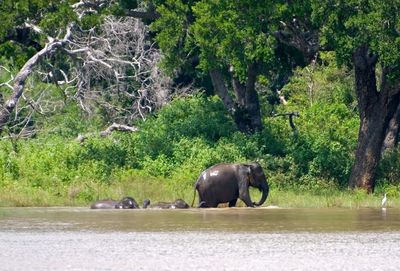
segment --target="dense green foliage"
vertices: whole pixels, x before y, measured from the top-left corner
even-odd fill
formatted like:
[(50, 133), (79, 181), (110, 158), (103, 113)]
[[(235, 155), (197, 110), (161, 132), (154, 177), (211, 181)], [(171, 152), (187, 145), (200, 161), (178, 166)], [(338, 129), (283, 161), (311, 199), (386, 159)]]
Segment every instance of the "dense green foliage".
[(313, 15), (314, 19), (318, 24), (323, 25), (322, 30), (322, 43), (334, 47), (341, 62), (349, 64), (351, 62), (354, 49), (364, 44), (368, 45), (371, 51), (379, 55), (379, 60), (387, 66), (398, 66), (400, 55), (399, 49), (400, 43), (399, 32), (400, 20), (398, 15), (400, 11), (400, 1), (395, 1), (385, 2), (377, 0), (363, 1), (342, 1), (335, 3), (329, 1), (316, 1), (313, 4)]
[[(2, 26), (0, 29), (0, 61), (2, 57), (13, 60), (16, 66), (20, 68), (33, 54), (43, 46), (47, 35), (55, 37), (61, 34), (60, 30), (72, 20), (76, 19), (76, 15), (72, 12), (71, 4), (77, 1), (72, 0), (66, 1), (54, 0), (50, 1), (38, 0), (21, 0), (19, 1), (5, 0), (0, 2), (0, 15)], [(30, 23), (41, 27), (45, 35), (41, 35), (24, 27), (24, 23)]]
[[(131, 122), (140, 129), (133, 133), (113, 132), (108, 138), (91, 135), (82, 143), (75, 139), (80, 134), (98, 133), (114, 120), (105, 111), (87, 116), (72, 100), (66, 98), (57, 86), (45, 83), (38, 78), (31, 77), (25, 91), (34, 97), (42, 89), (46, 89), (44, 100), (55, 107), (47, 114), (32, 113), (28, 126), (36, 131), (30, 139), (14, 139), (22, 128), (15, 125), (28, 114), (22, 111), (10, 123), (9, 128), (2, 132), (0, 143), (0, 190), (5, 196), (0, 196), (0, 205), (83, 204), (101, 197), (119, 197), (131, 193), (141, 199), (151, 196), (161, 199), (166, 194), (171, 197), (182, 197), (191, 202), (193, 184), (204, 169), (216, 163), (258, 161), (264, 167), (272, 192), (309, 193), (320, 195), (339, 194), (346, 190), (356, 148), (359, 119), (351, 62), (354, 49), (366, 43), (382, 64), (392, 68), (391, 79), (398, 80), (399, 46), (399, 0), (386, 3), (379, 1), (298, 1), (294, 2), (242, 0), (238, 1), (216, 0), (191, 1), (181, 0), (129, 1), (121, 0), (113, 12), (123, 14), (123, 9), (136, 8), (140, 2), (152, 3), (160, 17), (151, 24), (154, 39), (163, 54), (165, 68), (172, 76), (185, 74), (192, 82), (199, 78), (205, 81), (197, 81), (204, 93), (200, 90), (192, 97), (178, 98), (143, 120)], [(36, 52), (45, 45), (45, 36), (33, 32), (23, 35), (24, 39), (16, 41), (18, 27), (29, 19), (53, 37), (63, 33), (58, 31), (69, 22), (77, 19), (70, 6), (77, 1), (6, 1), (0, 1), (0, 16), (3, 26), (0, 30), (0, 64), (15, 72)], [(250, 134), (241, 133), (220, 98), (211, 94), (207, 72), (212, 69), (219, 69), (233, 98), (232, 81), (237, 78), (243, 84), (253, 63), (257, 68), (256, 85), (262, 110), (263, 130)], [(302, 30), (320, 27), (321, 47), (330, 52), (319, 52), (312, 62), (307, 64), (300, 52), (281, 43), (273, 34), (285, 28), (281, 25), (296, 20), (303, 22)], [(391, 196), (397, 196), (400, 189), (399, 175), (400, 169), (399, 149), (385, 153), (379, 169), (377, 192), (385, 191)], [(98, 24), (100, 16), (86, 16), (80, 23), (84, 27)], [(287, 112), (298, 112), (300, 116), (294, 118), (295, 130), (290, 128)], [(4, 69), (0, 71), (0, 82), (8, 81), (8, 73)], [(7, 87), (0, 87), (1, 95), (8, 96), (10, 92)], [(279, 104), (277, 88), (287, 102)], [(360, 192), (354, 191), (355, 198), (364, 199)], [(27, 201), (20, 199), (27, 195), (35, 200)], [(340, 206), (339, 203), (327, 202), (328, 206)], [(280, 203), (271, 193), (272, 203)], [(15, 192), (15, 198), (7, 196)], [(27, 105), (26, 101), (21, 101), (22, 106)], [(159, 188), (159, 194), (153, 194)]]
[[(327, 54), (323, 63), (312, 70), (308, 67), (298, 70), (285, 91), (290, 101), (288, 105), (275, 107), (277, 111), (300, 110), (300, 117), (294, 120), (299, 133), (295, 138), (286, 118), (264, 116), (265, 129), (261, 132), (251, 135), (246, 135), (237, 131), (231, 119), (226, 113), (220, 100), (215, 97), (198, 96), (176, 100), (145, 121), (138, 123), (139, 131), (135, 133), (114, 133), (108, 138), (92, 137), (81, 143), (75, 140), (77, 133), (87, 131), (88, 127), (99, 129), (96, 125), (88, 125), (94, 120), (83, 118), (73, 106), (65, 109), (62, 115), (55, 114), (45, 121), (53, 130), (38, 135), (35, 139), (12, 141), (3, 138), (0, 145), (0, 187), (7, 190), (10, 186), (21, 187), (30, 191), (39, 191), (44, 190), (51, 194), (66, 198), (72, 198), (77, 202), (87, 202), (102, 196), (118, 196), (125, 191), (113, 192), (99, 192), (97, 186), (110, 186), (123, 180), (134, 183), (143, 182), (149, 185), (160, 182), (176, 191), (190, 191), (200, 172), (209, 166), (219, 162), (232, 162), (259, 161), (264, 167), (269, 181), (273, 190), (311, 191), (324, 195), (341, 187), (345, 187), (352, 163), (353, 151), (356, 143), (358, 120), (352, 97), (351, 79), (346, 70), (338, 69), (332, 57)], [(400, 166), (395, 155), (385, 159), (382, 165), (381, 184), (397, 185), (395, 170)], [(308, 93), (299, 91), (305, 85), (313, 81), (313, 99)]]
[(282, 3), (282, 1), (268, 1), (242, 0), (238, 1), (212, 0), (200, 1), (166, 0), (164, 1), (148, 1), (154, 2), (161, 17), (151, 24), (152, 28), (156, 34), (155, 38), (163, 53), (164, 65), (167, 70), (171, 72), (189, 73), (192, 78), (204, 77), (204, 73), (214, 69), (222, 70), (227, 77), (231, 73), (234, 78), (238, 78), (241, 82), (245, 82), (249, 66), (256, 63), (259, 74), (270, 74), (268, 80), (274, 81), (272, 77), (277, 76), (277, 69), (281, 74), (287, 68), (288, 63), (281, 64), (288, 61), (288, 52), (284, 53), (281, 47), (279, 47), (273, 33), (278, 30), (282, 21), (291, 20), (294, 13), (303, 18), (310, 15), (309, 1), (296, 1), (296, 3)]

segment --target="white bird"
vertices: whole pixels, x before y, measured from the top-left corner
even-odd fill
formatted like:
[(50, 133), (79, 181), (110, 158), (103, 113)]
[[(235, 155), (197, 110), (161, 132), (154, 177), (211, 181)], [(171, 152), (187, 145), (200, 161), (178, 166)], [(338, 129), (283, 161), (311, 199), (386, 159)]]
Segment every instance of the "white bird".
[(387, 200), (386, 193), (385, 193), (383, 198), (381, 202), (381, 204), (382, 208), (385, 207)]

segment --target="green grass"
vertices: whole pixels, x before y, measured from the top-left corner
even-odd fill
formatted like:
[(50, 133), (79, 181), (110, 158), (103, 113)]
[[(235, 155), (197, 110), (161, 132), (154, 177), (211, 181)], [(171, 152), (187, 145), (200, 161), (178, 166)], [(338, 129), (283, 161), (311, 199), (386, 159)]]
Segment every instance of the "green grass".
[[(330, 191), (325, 194), (314, 194), (310, 192), (279, 191), (272, 191), (270, 197), (268, 198), (267, 205), (271, 205), (288, 208), (332, 208), (336, 207), (343, 208), (363, 208), (367, 207), (372, 208), (376, 208), (381, 207), (381, 200), (382, 198), (379, 194), (369, 195), (361, 191), (344, 191), (337, 190), (333, 191)], [(396, 202), (400, 202), (400, 198), (393, 198), (388, 200), (387, 207), (400, 207), (400, 203), (396, 205)]]
[(120, 199), (125, 196), (131, 196), (135, 198), (137, 202), (141, 204), (144, 199), (149, 199), (153, 202), (162, 201), (172, 201), (178, 198), (182, 198), (191, 204), (193, 197), (193, 187), (188, 187), (181, 189), (177, 189), (176, 185), (167, 180), (142, 177), (130, 177), (104, 184), (104, 182), (94, 181), (77, 182), (68, 185), (57, 183), (50, 187), (45, 188), (39, 187), (33, 187), (29, 184), (24, 182), (18, 182), (10, 183), (0, 188), (0, 207), (9, 207), (13, 206), (20, 207), (29, 207), (33, 206), (37, 207), (54, 206), (89, 206), (91, 202), (100, 199), (112, 198), (113, 199)]
[[(138, 203), (142, 203), (144, 199), (149, 199), (153, 202), (162, 201), (172, 201), (180, 197), (191, 205), (194, 194), (193, 186), (180, 187), (171, 180), (167, 179), (153, 178), (138, 176), (123, 176), (118, 179), (106, 184), (102, 182), (90, 180), (83, 182), (78, 182), (67, 185), (60, 183), (54, 183), (54, 185), (45, 189), (40, 187), (32, 187), (29, 183), (19, 182), (9, 183), (0, 188), (0, 207), (11, 206), (21, 207), (26, 206), (44, 207), (47, 206), (89, 206), (94, 200), (109, 198), (118, 199), (128, 195), (134, 197)], [(276, 206), (284, 208), (360, 208), (368, 207), (371, 208), (380, 208), (382, 195), (379, 193), (372, 195), (367, 194), (362, 191), (338, 190), (331, 189), (323, 193), (304, 192), (287, 190), (287, 191), (272, 189), (267, 200), (263, 206)], [(388, 197), (387, 208), (396, 208), (400, 207), (400, 199), (397, 197)], [(251, 189), (251, 194), (253, 201), (258, 201), (261, 195), (256, 189)], [(242, 201), (238, 200), (237, 207), (245, 207)], [(196, 192), (195, 206), (198, 201), (198, 196)]]

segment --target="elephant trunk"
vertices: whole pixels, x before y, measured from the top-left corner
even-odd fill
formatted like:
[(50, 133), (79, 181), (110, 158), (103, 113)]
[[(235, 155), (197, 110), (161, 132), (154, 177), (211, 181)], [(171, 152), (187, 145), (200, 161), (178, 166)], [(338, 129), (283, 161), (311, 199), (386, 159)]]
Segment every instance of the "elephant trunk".
[(266, 200), (268, 196), (269, 192), (269, 187), (268, 183), (266, 183), (258, 190), (262, 191), (262, 196), (259, 202), (258, 203), (254, 203), (255, 206), (261, 206)]

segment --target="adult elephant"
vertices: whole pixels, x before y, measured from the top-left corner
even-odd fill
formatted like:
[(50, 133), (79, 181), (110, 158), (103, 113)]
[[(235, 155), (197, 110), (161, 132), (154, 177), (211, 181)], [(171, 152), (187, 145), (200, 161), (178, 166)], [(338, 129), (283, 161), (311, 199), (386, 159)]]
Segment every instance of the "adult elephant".
[[(269, 186), (262, 168), (259, 163), (253, 162), (255, 163), (223, 163), (215, 165), (202, 172), (195, 185), (195, 192), (197, 189), (199, 196), (199, 207), (205, 208), (210, 207), (217, 207), (219, 203), (229, 203), (229, 207), (235, 207), (238, 197), (249, 207), (259, 206), (263, 204), (267, 198), (269, 193)], [(252, 202), (249, 193), (249, 186), (251, 186), (259, 189), (262, 193), (261, 199), (258, 203)], [(193, 198), (192, 207), (195, 200)]]
[(135, 200), (131, 197), (125, 197), (120, 201), (118, 201), (110, 199), (103, 200), (99, 200), (93, 203), (90, 207), (92, 209), (137, 209), (140, 207), (139, 206)]

